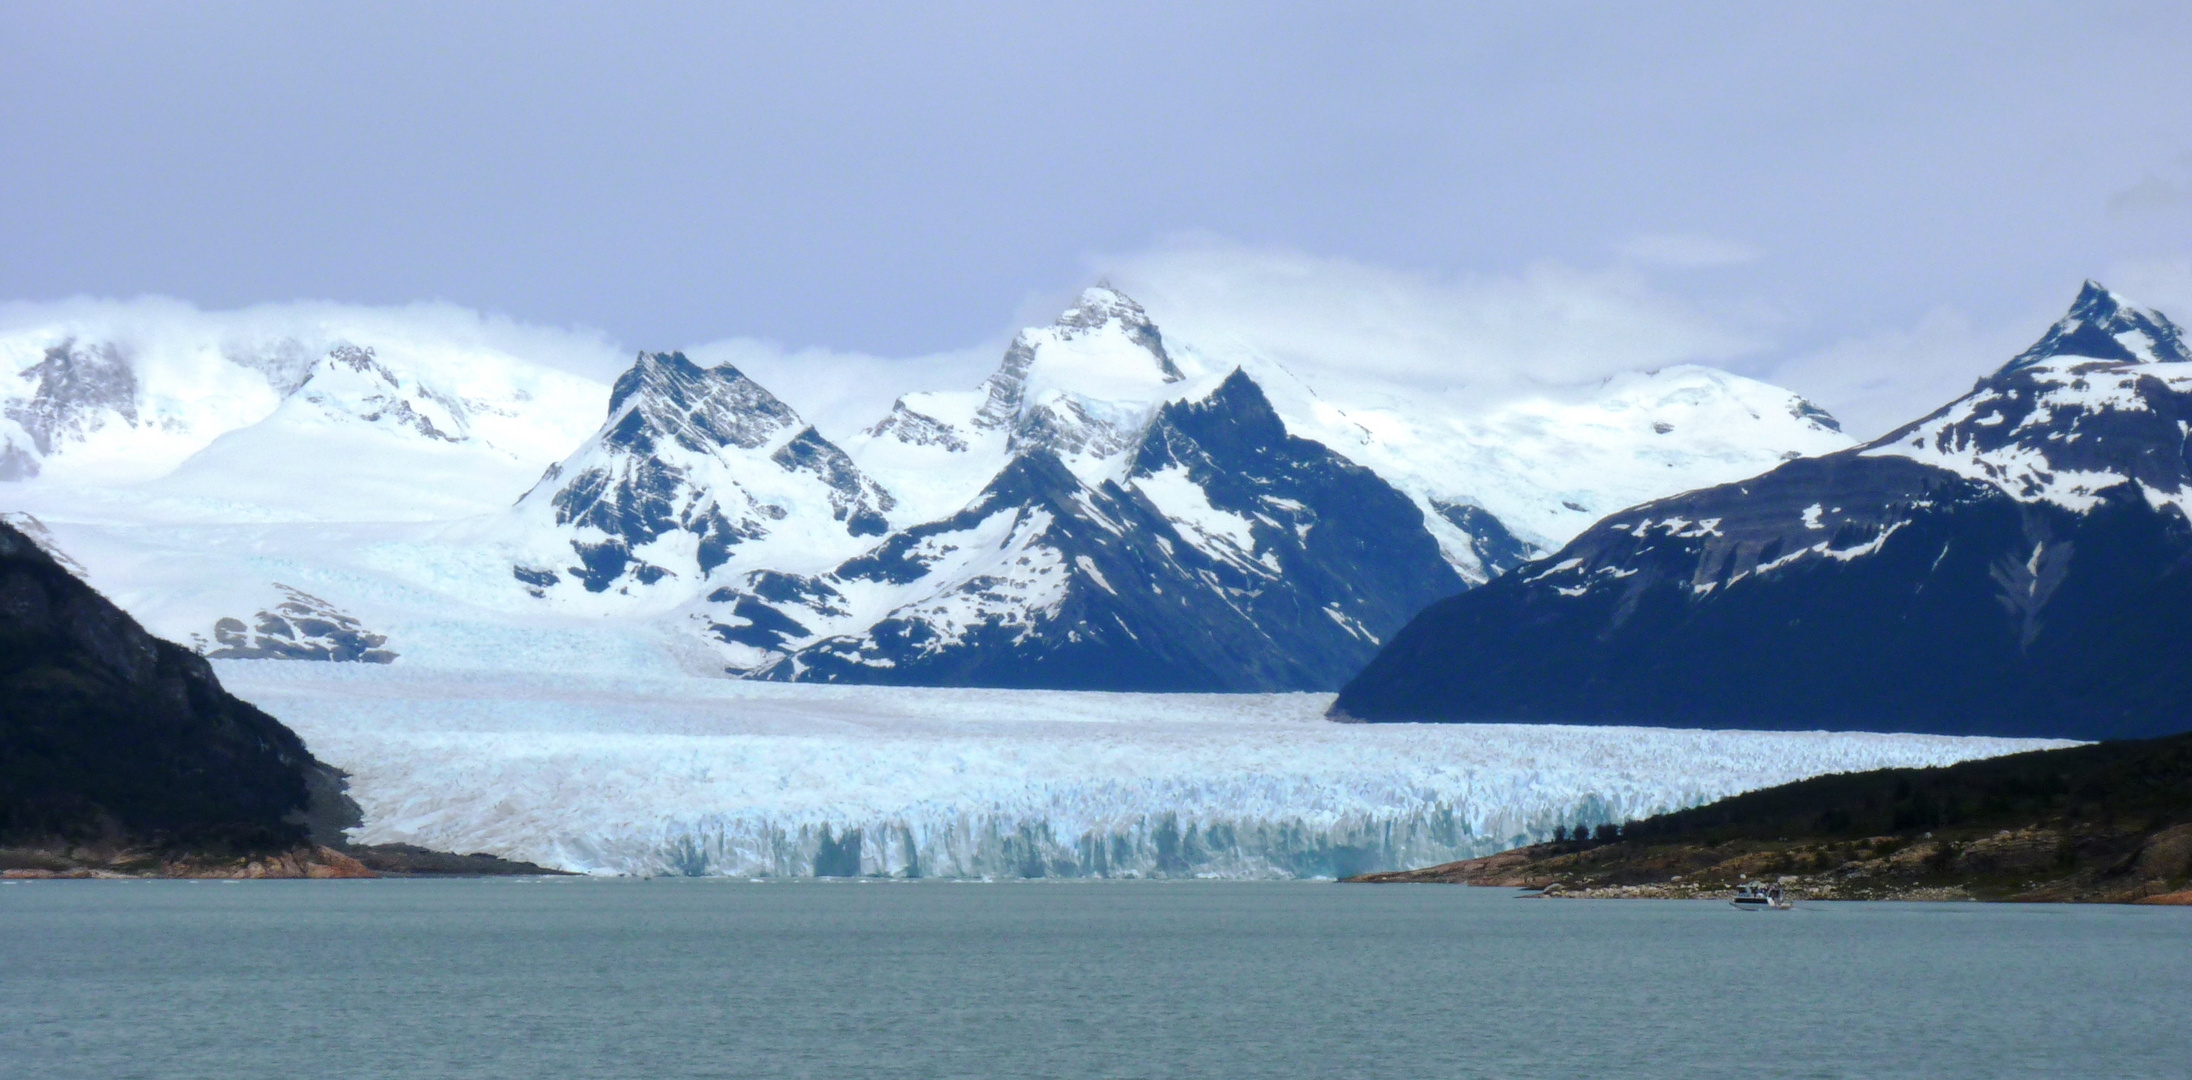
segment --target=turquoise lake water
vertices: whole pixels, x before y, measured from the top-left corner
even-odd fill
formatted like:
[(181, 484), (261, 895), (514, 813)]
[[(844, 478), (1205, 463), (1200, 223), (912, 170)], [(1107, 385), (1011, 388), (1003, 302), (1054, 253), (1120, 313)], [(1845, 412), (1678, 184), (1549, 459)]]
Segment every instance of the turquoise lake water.
[(0, 1073), (19, 1078), (374, 1077), (1305, 1077), (2104, 1077), (2192, 1077), (2192, 909), (1951, 904), (1808, 904), (1786, 914), (1737, 912), (1717, 902), (1519, 900), (1505, 890), (1294, 883), (891, 884), (561, 880), (311, 882), (28, 882), (0, 888)]

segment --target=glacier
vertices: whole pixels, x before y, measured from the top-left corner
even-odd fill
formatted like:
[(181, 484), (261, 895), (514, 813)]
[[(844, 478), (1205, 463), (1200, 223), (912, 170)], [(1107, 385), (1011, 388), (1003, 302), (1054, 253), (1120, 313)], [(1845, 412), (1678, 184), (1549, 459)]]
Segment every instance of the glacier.
[(983, 879), (1054, 878), (1322, 878), (1478, 856), (1547, 838), (1554, 827), (1623, 821), (1825, 772), (1932, 765), (2068, 744), (2056, 741), (1810, 732), (1712, 731), (1490, 724), (1340, 725), (1321, 718), (1331, 694), (1222, 695), (923, 689), (736, 681), (599, 665), (529, 671), (215, 660), (223, 684), (286, 720), (323, 759), (347, 770), (366, 819), (353, 840), (494, 853), (588, 874)]
[[(1269, 445), (1301, 437), (1339, 458), (1304, 476), (1363, 469), (1421, 510), (1426, 564), (1446, 563), (1468, 583), (1577, 531), (1601, 511), (1851, 443), (1792, 392), (1686, 365), (1492, 404), (1323, 377), (1312, 385), (1267, 358), (1165, 338), (1130, 299), (1096, 288), (1051, 326), (1027, 329), (979, 389), (904, 392), (889, 417), (862, 431), (820, 431), (733, 370), (644, 355), (631, 368), (694, 407), (651, 412), (669, 434), (724, 405), (716, 435), (643, 460), (612, 454), (614, 387), (568, 370), (604, 370), (617, 350), (435, 311), (301, 307), (218, 313), (94, 304), (40, 308), (0, 324), (0, 506), (150, 629), (210, 655), (233, 690), (293, 725), (322, 758), (349, 770), (368, 819), (356, 839), (502, 854), (589, 873), (911, 877), (1144, 876), (1321, 877), (1484, 854), (1572, 825), (1629, 818), (1826, 770), (1947, 761), (2023, 748), (2009, 741), (1493, 727), (1364, 729), (1323, 722), (1330, 695), (1171, 695), (900, 689), (735, 681), (731, 634), (762, 630), (728, 586), (779, 593), (968, 506), (1025, 443), (1056, 455), (1065, 496), (1132, 482), (1130, 443), (1239, 378), (1254, 383), (1280, 428)], [(1147, 471), (1152, 527), (1135, 541), (1209, 548), (1212, 573), (1257, 562), (1256, 530), (1303, 542), (1342, 520), (1272, 486), (1252, 514), (1157, 461)], [(630, 505), (697, 523), (722, 499), (723, 530), (668, 529), (652, 563), (551, 589), (573, 555), (608, 538), (561, 529), (551, 505), (570, 480), (627, 469), (683, 478), (633, 490)], [(1106, 596), (1134, 589), (1114, 564), (1061, 548), (1029, 554), (1025, 577), (981, 585), (1019, 613), (1048, 610), (1038, 571), (1086, 572)], [(888, 581), (847, 593), (846, 628), (814, 620), (807, 630), (859, 630), (917, 597)], [(1359, 611), (1318, 599), (1299, 622), (1367, 635)], [(752, 540), (718, 565), (700, 542), (720, 532)]]

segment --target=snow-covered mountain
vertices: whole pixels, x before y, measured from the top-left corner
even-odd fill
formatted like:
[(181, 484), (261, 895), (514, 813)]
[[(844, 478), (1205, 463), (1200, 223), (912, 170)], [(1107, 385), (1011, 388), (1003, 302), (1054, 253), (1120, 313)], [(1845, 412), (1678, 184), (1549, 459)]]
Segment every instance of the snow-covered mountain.
[(1848, 444), (1823, 416), (1786, 391), (1698, 367), (1629, 376), (1593, 389), (1465, 408), (1446, 397), (1323, 380), (1314, 387), (1261, 356), (1212, 356), (1166, 337), (1133, 299), (1099, 286), (1048, 326), (1021, 331), (990, 376), (971, 390), (906, 393), (870, 427), (834, 440), (736, 367), (701, 368), (677, 353), (642, 355), (613, 387), (529, 362), (501, 348), (356, 321), (266, 326), (207, 322), (149, 337), (81, 321), (0, 335), (18, 377), (8, 400), (12, 508), (33, 512), (101, 585), (158, 631), (222, 655), (523, 665), (502, 643), (581, 624), (675, 655), (687, 669), (784, 679), (1231, 689), (1332, 687), (1421, 606), (1519, 563), (1610, 500), (1632, 501)]
[(387, 662), (410, 653), (385, 627), (421, 617), (439, 621), (481, 595), (479, 558), (458, 548), (466, 534), (447, 535), (452, 520), (501, 511), (551, 463), (569, 452), (596, 424), (607, 385), (528, 361), (464, 331), (341, 309), (203, 314), (176, 305), (67, 305), (59, 317), (25, 319), (0, 332), (0, 356), (16, 362), (13, 381), (0, 372), (12, 480), (0, 483), (0, 505), (38, 527), (42, 541), (78, 561), (85, 577), (161, 636), (194, 644), (206, 655)]
[[(728, 667), (767, 678), (920, 684), (1168, 689), (1294, 689), (1336, 686), (1419, 607), (1496, 574), (1537, 550), (1483, 505), (1478, 489), (1523, 486), (1508, 476), (1434, 467), (1468, 459), (1432, 442), (1434, 422), (1524, 462), (1532, 448), (1549, 451), (1531, 465), (1542, 476), (1591, 465), (1595, 497), (1629, 483), (1747, 467), (1848, 444), (1825, 415), (1790, 393), (1703, 369), (1633, 376), (1576, 403), (1520, 402), (1470, 430), (1455, 418), (1366, 409), (1360, 417), (1336, 406), (1276, 365), (1254, 361), (1220, 372), (1194, 349), (1168, 343), (1142, 308), (1113, 289), (1096, 287), (1052, 326), (1022, 331), (995, 372), (972, 392), (908, 394), (849, 446), (859, 467), (898, 498), (913, 524), (822, 575), (773, 565), (730, 579), (685, 613), (722, 643)], [(1553, 529), (1584, 507), (1538, 490)], [(1295, 409), (1284, 415), (1266, 384)]]
[(1271, 690), (1335, 687), (1416, 609), (1467, 584), (1447, 563), (1414, 502), (1322, 445), (1292, 436), (1247, 374), (1191, 381), (1140, 308), (1111, 290), (1095, 289), (1053, 326), (1021, 333), (993, 375), (972, 393), (907, 395), (862, 438), (858, 463), (736, 367), (699, 368), (680, 354), (643, 354), (615, 386), (606, 423), (482, 537), (512, 553), (510, 580), (552, 612), (597, 612), (639, 619), (677, 609), (672, 621), (701, 633), (732, 672), (792, 680), (1133, 689)]
[(784, 679), (920, 684), (1163, 690), (1299, 690), (1337, 685), (1419, 607), (1463, 587), (1407, 497), (1318, 443), (1290, 436), (1253, 381), (1237, 371), (1203, 400), (1166, 404), (1127, 448), (1080, 438), (1061, 446), (1052, 418), (1012, 432), (1025, 442), (971, 504), (949, 517), (896, 532), (877, 548), (818, 578), (759, 572), (709, 595), (710, 629), (759, 674)]
[(8, 377), (0, 376), (0, 481), (25, 482), (39, 477), (122, 482), (160, 476), (224, 431), (256, 421), (274, 408), (280, 399), (263, 375), (214, 354), (190, 353), (149, 364), (126, 342), (32, 333), (0, 339)]
[(565, 454), (594, 427), (605, 386), (471, 341), (325, 318), (252, 319), (157, 309), (150, 312), (92, 312), (0, 330), (0, 483), (9, 501), (42, 507), (48, 517), (87, 513), (106, 517), (227, 522), (282, 520), (377, 521), (447, 520), (504, 508), (544, 466)]
[(1386, 386), (1374, 380), (1306, 382), (1285, 367), (1253, 352), (1215, 358), (1165, 338), (1140, 306), (1114, 289), (1093, 287), (1051, 327), (1024, 329), (1011, 345), (998, 371), (975, 390), (905, 394), (883, 420), (845, 444), (860, 466), (901, 498), (913, 519), (933, 520), (968, 504), (1015, 450), (1048, 446), (1078, 475), (1093, 483), (1118, 470), (1121, 455), (1166, 402), (1202, 399), (1235, 370), (1254, 380), (1291, 433), (1323, 444), (1371, 471), (1415, 501), (1456, 572), (1471, 584), (1488, 580), (1539, 549), (1565, 542), (1605, 511), (1653, 497), (1749, 475), (1793, 457), (1831, 452), (1852, 445), (1830, 416), (1789, 391), (1713, 369), (1687, 365), (1619, 376), (1592, 388), (1484, 403)]
[(443, 521), (507, 507), (513, 493), (583, 434), (577, 408), (599, 394), (597, 383), (503, 358), (470, 357), (460, 366), (443, 359), (339, 341), (313, 362), (272, 412), (255, 423), (223, 433), (165, 476), (136, 486), (139, 495), (202, 508), (194, 515), (225, 521), (252, 516), (333, 521)]
[(614, 384), (605, 425), (573, 454), (550, 468), (512, 513), (535, 534), (535, 565), (517, 564), (513, 576), (539, 597), (568, 579), (592, 593), (677, 582), (656, 595), (689, 595), (722, 566), (800, 570), (850, 555), (887, 530), (896, 499), (862, 474), (849, 458), (776, 397), (730, 365), (702, 369), (679, 353), (642, 355)]
[(1012, 456), (1037, 449), (1049, 451), (1082, 479), (1095, 483), (1116, 472), (1122, 455), (1132, 448), (1158, 408), (1169, 400), (1208, 393), (1212, 379), (1189, 381), (1166, 348), (1162, 335), (1139, 305), (1110, 288), (1091, 288), (1050, 327), (1025, 329), (1013, 340), (997, 370), (972, 391), (919, 392), (900, 397), (889, 413), (850, 445), (856, 461), (905, 499), (915, 520), (934, 520), (961, 509), (982, 490)]
[[(1614, 376), (1590, 388), (1554, 391), (1478, 406), (1443, 395), (1415, 395), (1370, 387), (1322, 385), (1289, 403), (1284, 391), (1273, 397), (1294, 433), (1325, 442), (1417, 498), (1428, 514), (1450, 519), (1452, 506), (1477, 507), (1536, 552), (1562, 545), (1606, 513), (1649, 499), (1754, 475), (1784, 461), (1838, 451), (1854, 444), (1830, 414), (1791, 391), (1709, 367), (1682, 365)], [(1471, 531), (1462, 538), (1442, 540), (1464, 574), (1476, 582), (1516, 565), (1521, 559), (1496, 560), (1475, 574), (1469, 564), (1472, 545), (1488, 542)]]
[(2192, 525), (2185, 514), (2192, 467), (2192, 358), (2176, 325), (2088, 281), (2068, 313), (2038, 342), (1956, 401), (1863, 447), (1789, 463), (1757, 477), (1643, 504), (1608, 517), (1556, 553), (1489, 586), (1429, 608), (1341, 693), (1336, 709), (1363, 719), (1527, 719), (1722, 727), (1821, 727), (2098, 738), (2155, 735), (2192, 728), (2192, 665), (2179, 646), (2192, 631)]
[(1962, 398), (1874, 442), (1863, 451), (1867, 456), (1908, 458), (1993, 487), (2022, 502), (2044, 502), (2079, 513), (2096, 508), (2102, 491), (2131, 482), (2155, 506), (2169, 502), (2183, 511), (2192, 469), (2184, 452), (2185, 393), (2192, 388), (2192, 367), (2167, 366), (2192, 362), (2180, 329), (2161, 313), (2135, 307), (2089, 280), (2067, 314), (2033, 345)]

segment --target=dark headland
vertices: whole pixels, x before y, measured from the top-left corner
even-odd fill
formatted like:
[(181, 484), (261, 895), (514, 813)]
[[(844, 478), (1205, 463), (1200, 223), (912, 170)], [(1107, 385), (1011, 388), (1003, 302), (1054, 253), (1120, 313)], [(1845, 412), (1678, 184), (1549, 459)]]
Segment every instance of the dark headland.
[(1930, 769), (1895, 769), (1823, 776), (1723, 799), (1708, 805), (1594, 831), (1592, 838), (1544, 843), (1483, 858), (1407, 871), (1362, 875), (1349, 881), (1451, 883), (1541, 890), (1545, 896), (1667, 898), (1726, 897), (1740, 881), (1779, 882), (1799, 898), (2192, 904), (2192, 734), (2150, 740), (2114, 742), (2027, 753)]
[(400, 874), (534, 874), (554, 871), (483, 855), (461, 856), (398, 845), (355, 847), (343, 843), (343, 831), (362, 820), (338, 770), (314, 758), (297, 735), (273, 717), (224, 691), (207, 661), (182, 646), (155, 637), (12, 526), (0, 522), (0, 876), (12, 878), (94, 877), (345, 878)]

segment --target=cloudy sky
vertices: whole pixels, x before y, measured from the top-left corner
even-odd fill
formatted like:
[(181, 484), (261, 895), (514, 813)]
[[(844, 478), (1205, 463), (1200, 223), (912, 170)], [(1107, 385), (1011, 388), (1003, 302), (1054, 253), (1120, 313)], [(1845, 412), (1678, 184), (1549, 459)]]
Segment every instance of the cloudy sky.
[(1313, 4), (558, 5), (12, 4), (1, 10), (0, 297), (25, 302), (158, 295), (213, 309), (298, 300), (379, 305), (439, 301), (635, 348), (691, 345), (865, 379), (907, 358), (978, 368), (1005, 334), (1102, 276), (1139, 293), (1169, 324), (1425, 385), (1587, 380), (1613, 370), (1696, 360), (1787, 383), (1870, 431), (1938, 402), (2035, 336), (2090, 275), (2192, 323), (2192, 4), (1941, 5)]

